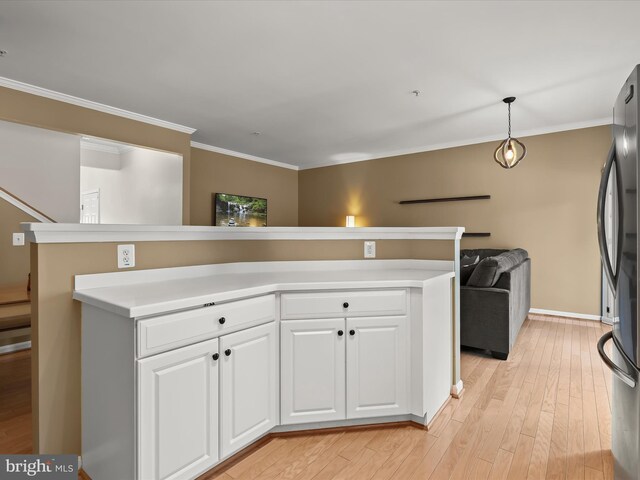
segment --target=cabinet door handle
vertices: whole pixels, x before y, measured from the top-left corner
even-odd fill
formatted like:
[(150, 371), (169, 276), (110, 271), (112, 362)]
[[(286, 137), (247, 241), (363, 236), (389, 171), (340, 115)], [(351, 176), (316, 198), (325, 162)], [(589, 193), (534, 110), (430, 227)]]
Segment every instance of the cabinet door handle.
[(355, 333), (355, 329), (354, 331), (353, 329), (349, 331), (349, 334), (352, 336), (354, 336), (356, 332)]
[(349, 307), (349, 303), (348, 302), (344, 302), (343, 304), (343, 308), (345, 308), (345, 309)]
[(344, 333), (343, 330), (338, 330), (337, 334), (339, 335), (337, 336), (343, 336)]
[(214, 353), (212, 356), (212, 358), (215, 362), (216, 361), (219, 359), (219, 355), (218, 353)]
[(231, 349), (226, 349), (225, 352), (224, 352), (227, 357), (231, 355)]
[(226, 321), (225, 317), (221, 317), (220, 319), (219, 317), (219, 322), (221, 325), (225, 323)]

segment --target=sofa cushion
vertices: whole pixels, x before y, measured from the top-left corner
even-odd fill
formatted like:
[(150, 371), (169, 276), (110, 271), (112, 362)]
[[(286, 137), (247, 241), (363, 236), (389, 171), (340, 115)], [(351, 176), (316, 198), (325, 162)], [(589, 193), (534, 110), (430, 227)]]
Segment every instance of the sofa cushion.
[(507, 271), (518, 265), (528, 258), (528, 254), (526, 250), (520, 249), (515, 249), (504, 252), (498, 255), (485, 258), (476, 266), (466, 284), (467, 286), (484, 287), (491, 287), (495, 285), (503, 272)]
[(485, 248), (487, 249), (463, 249), (459, 252), (461, 257), (466, 256), (472, 257), (478, 255), (481, 262), (485, 257), (495, 256), (509, 251), (509, 249), (491, 249)]
[(477, 255), (473, 256), (463, 256), (460, 261), (460, 285), (466, 285), (466, 284), (478, 263), (479, 263), (480, 259), (481, 258)]

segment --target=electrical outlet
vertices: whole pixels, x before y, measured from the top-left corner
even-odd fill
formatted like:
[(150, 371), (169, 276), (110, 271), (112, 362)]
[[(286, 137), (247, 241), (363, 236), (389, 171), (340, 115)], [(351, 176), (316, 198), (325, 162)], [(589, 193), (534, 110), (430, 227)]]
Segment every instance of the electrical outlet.
[(128, 245), (117, 245), (117, 258), (118, 268), (128, 268), (135, 267), (135, 246), (132, 244)]
[(12, 240), (13, 247), (14, 246), (24, 246), (25, 244), (25, 234), (23, 233), (13, 233)]
[(364, 244), (364, 257), (367, 258), (375, 258), (376, 256), (376, 245), (375, 241), (365, 241)]

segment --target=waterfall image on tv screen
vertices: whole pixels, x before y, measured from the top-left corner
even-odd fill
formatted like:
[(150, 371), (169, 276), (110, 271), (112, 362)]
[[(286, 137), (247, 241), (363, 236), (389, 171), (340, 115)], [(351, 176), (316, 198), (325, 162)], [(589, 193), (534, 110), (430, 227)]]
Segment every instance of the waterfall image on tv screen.
[(213, 226), (244, 227), (263, 227), (267, 226), (267, 200), (262, 198), (251, 197), (219, 193), (214, 194), (214, 202), (213, 209), (214, 213)]

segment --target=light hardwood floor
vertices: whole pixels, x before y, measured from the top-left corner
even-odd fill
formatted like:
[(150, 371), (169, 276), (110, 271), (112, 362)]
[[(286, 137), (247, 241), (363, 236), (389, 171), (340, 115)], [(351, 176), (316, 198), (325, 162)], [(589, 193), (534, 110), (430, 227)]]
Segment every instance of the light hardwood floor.
[(0, 453), (9, 454), (26, 454), (32, 452), (31, 409), (31, 394), (30, 349), (16, 353), (0, 355)]
[(610, 414), (611, 376), (597, 354), (596, 340), (609, 329), (598, 322), (530, 315), (508, 360), (503, 362), (472, 351), (462, 352), (462, 375), (466, 391), (460, 400), (452, 400), (437, 418), (429, 432), (408, 426), (274, 438), (250, 455), (225, 470), (202, 476), (202, 480), (313, 479), (317, 480), (506, 479), (613, 479), (613, 469), (610, 448)]
[[(599, 359), (596, 348), (597, 338), (608, 330), (598, 322), (531, 315), (523, 327), (514, 350), (505, 362), (471, 351), (462, 351), (462, 369), (465, 391), (460, 400), (452, 400), (439, 416), (429, 432), (409, 426), (310, 434), (274, 438), (238, 462), (222, 471), (200, 477), (209, 480), (308, 479), (320, 480), (385, 479), (403, 480), (420, 479), (613, 479), (613, 470), (610, 449), (610, 421), (611, 375)], [(0, 453), (26, 453), (30, 448), (29, 353), (0, 356)]]

